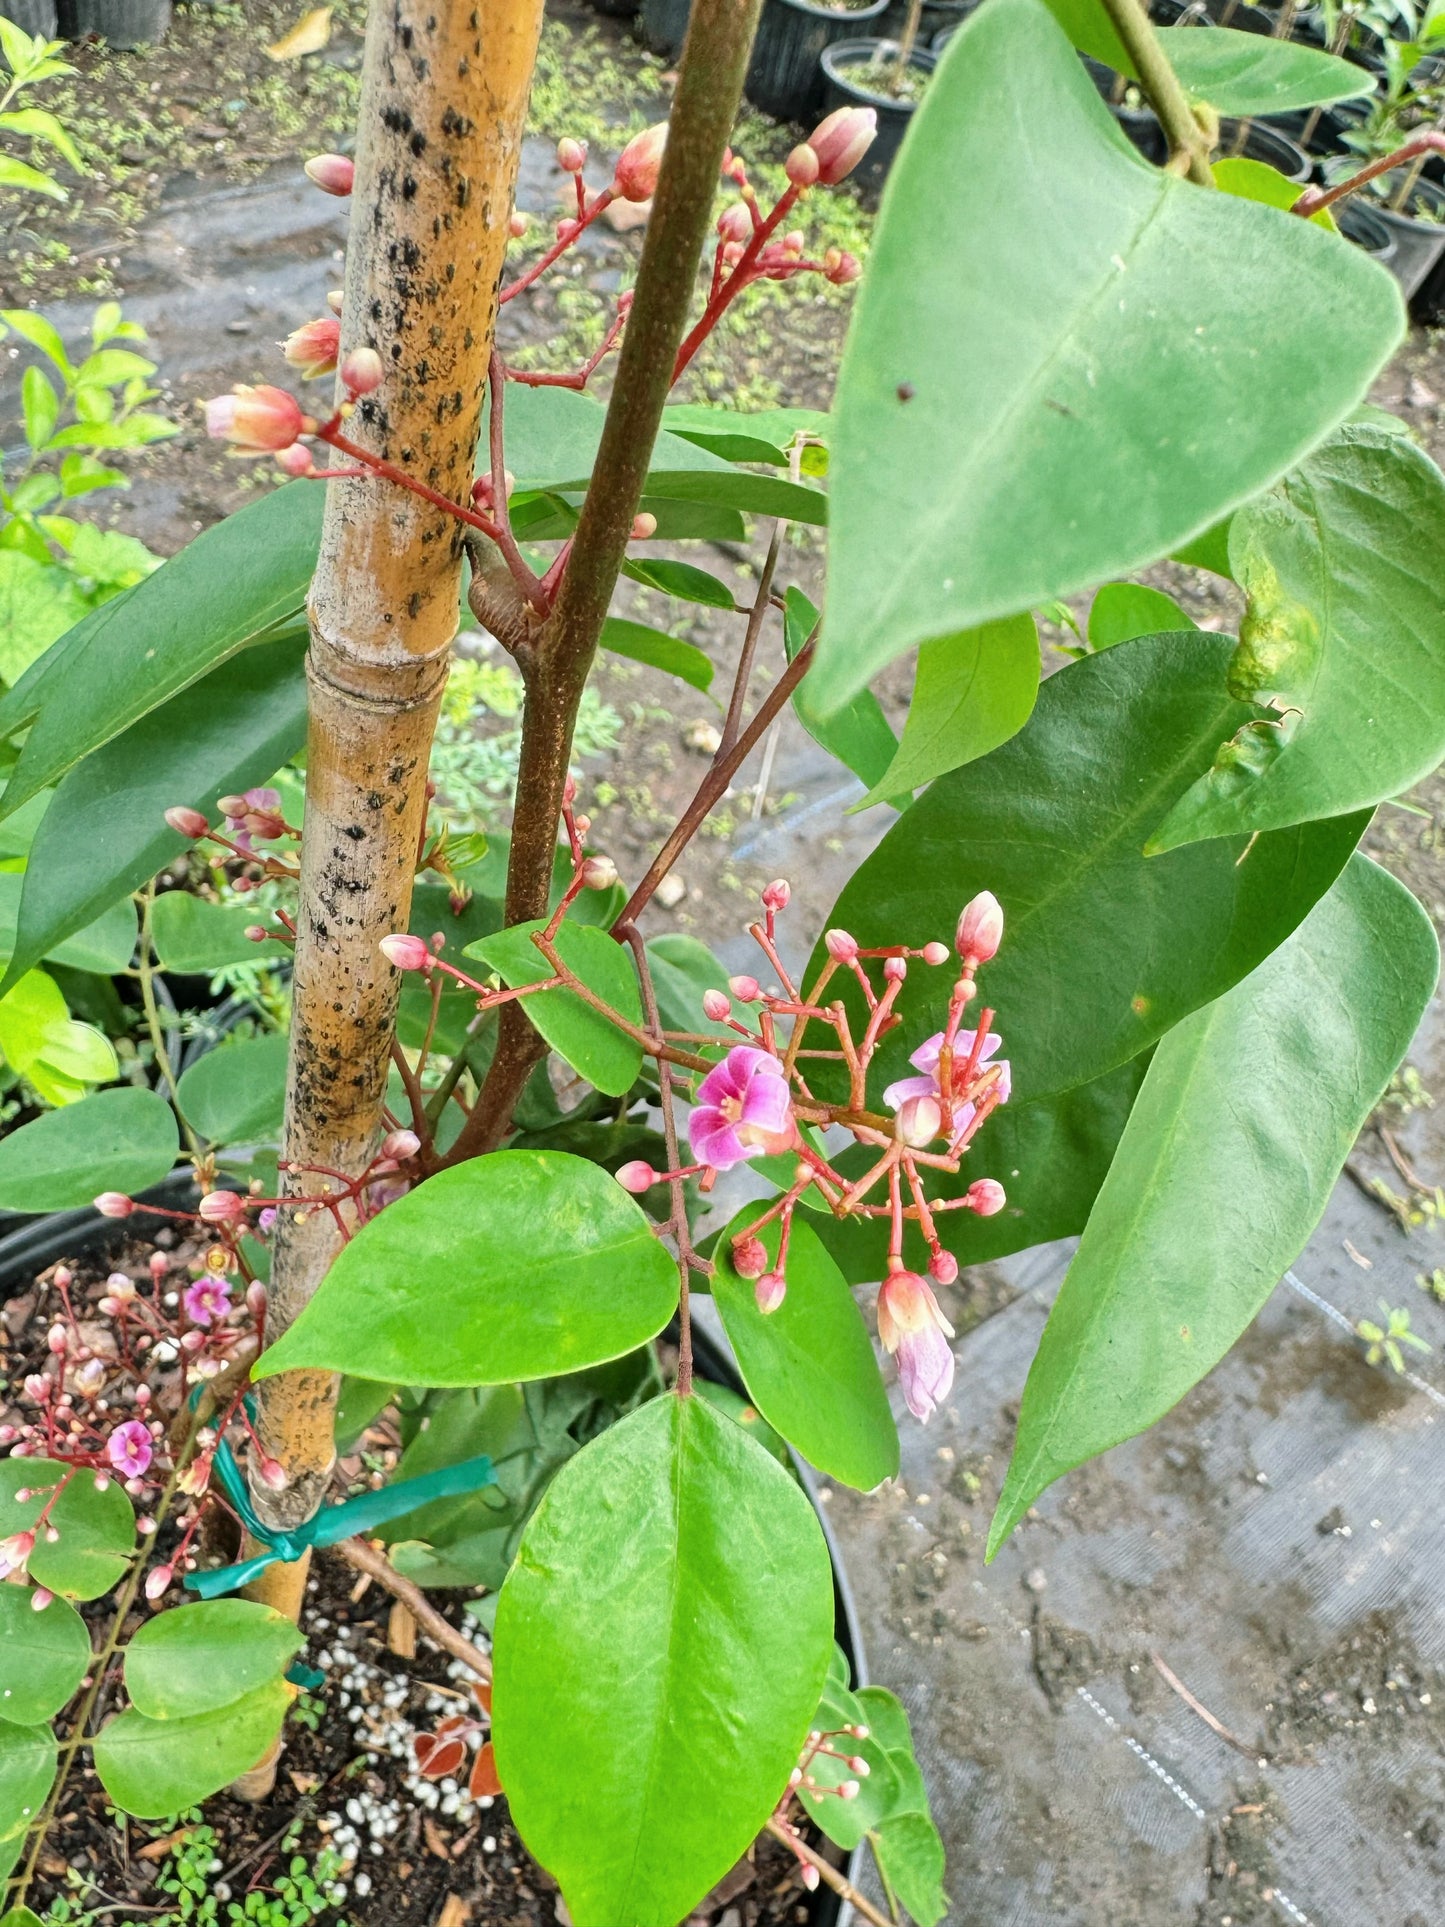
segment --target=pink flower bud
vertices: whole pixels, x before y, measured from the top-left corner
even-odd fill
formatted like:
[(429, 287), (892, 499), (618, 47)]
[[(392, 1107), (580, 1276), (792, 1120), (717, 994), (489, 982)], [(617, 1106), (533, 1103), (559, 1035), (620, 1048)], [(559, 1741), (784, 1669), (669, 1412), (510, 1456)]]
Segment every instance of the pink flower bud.
[(35, 1547), (36, 1535), (32, 1530), (22, 1530), (0, 1541), (0, 1574), (22, 1570)]
[(733, 202), (724, 211), (717, 223), (717, 231), (723, 242), (745, 245), (753, 234), (753, 221), (747, 206), (741, 202)]
[(595, 890), (610, 889), (618, 882), (618, 873), (614, 862), (606, 856), (591, 856), (585, 859), (581, 869), (581, 878), (584, 888)]
[(183, 836), (195, 839), (205, 835), (209, 828), (208, 819), (197, 810), (183, 806), (177, 806), (165, 811), (165, 820), (172, 829)]
[(342, 314), (344, 306), (344, 289), (333, 289), (328, 291), (326, 299), (328, 309), (333, 313), (339, 316)]
[(249, 805), (245, 796), (240, 794), (227, 794), (219, 798), (217, 806), (226, 818), (238, 823), (242, 821), (248, 812)]
[(946, 945), (937, 941), (933, 941), (924, 946), (921, 954), (924, 962), (931, 966), (936, 967), (948, 961), (950, 953)]
[(68, 1346), (68, 1335), (63, 1324), (57, 1323), (50, 1328), (47, 1337), (47, 1345), (50, 1352), (57, 1356), (62, 1356), (66, 1353)]
[(124, 1194), (107, 1190), (94, 1199), (94, 1207), (102, 1216), (119, 1220), (128, 1217), (137, 1208), (132, 1200)]
[(252, 1316), (259, 1318), (265, 1311), (268, 1300), (267, 1288), (261, 1280), (255, 1280), (246, 1288), (245, 1303)]
[(342, 382), (352, 396), (360, 396), (374, 392), (382, 383), (384, 368), (380, 355), (373, 348), (364, 346), (350, 350), (341, 362), (339, 371)]
[(729, 978), (728, 982), (730, 991), (737, 1000), (744, 1003), (753, 1003), (761, 997), (761, 987), (754, 977), (746, 975), (736, 975)]
[(557, 144), (556, 157), (558, 166), (566, 173), (576, 175), (581, 173), (585, 165), (588, 150), (586, 143), (569, 137), (561, 139)]
[(820, 1883), (820, 1876), (817, 1868), (810, 1863), (805, 1863), (800, 1870), (800, 1879), (805, 1888), (811, 1892), (816, 1891)]
[[(152, 1279), (158, 1282), (166, 1275), (169, 1269), (170, 1262), (166, 1252), (158, 1251), (152, 1253), (148, 1261), (148, 1269)], [(112, 1290), (117, 1290), (115, 1277), (108, 1281)]]
[(994, 1215), (1004, 1208), (1007, 1193), (998, 1181), (990, 1179), (980, 1179), (971, 1184), (966, 1194), (966, 1207), (984, 1218)]
[(45, 1402), (51, 1393), (51, 1379), (43, 1373), (32, 1373), (26, 1375), (23, 1386), (28, 1397), (35, 1402)]
[(201, 1350), (206, 1341), (204, 1332), (197, 1329), (190, 1329), (183, 1334), (179, 1342), (182, 1350), (192, 1356)]
[(612, 185), (615, 194), (631, 202), (640, 203), (651, 199), (656, 189), (667, 136), (667, 123), (659, 123), (647, 129), (629, 142), (618, 159)]
[(892, 956), (885, 959), (883, 963), (883, 974), (886, 981), (891, 982), (902, 982), (907, 976), (907, 964), (906, 959), (900, 956)]
[(873, 108), (843, 107), (828, 115), (809, 136), (808, 144), (818, 160), (818, 180), (827, 185), (835, 185), (850, 174), (869, 149), (876, 135), (877, 115)]
[(585, 813), (577, 813), (574, 817), (574, 826), (579, 837), (586, 837), (592, 826), (592, 818)]
[(996, 954), (1003, 938), (1004, 916), (1000, 903), (990, 891), (984, 891), (977, 894), (965, 907), (959, 918), (955, 939), (955, 949), (966, 966), (972, 967), (989, 962)]
[(760, 1314), (770, 1315), (779, 1309), (786, 1296), (786, 1282), (783, 1273), (777, 1270), (769, 1270), (759, 1277), (755, 1285), (755, 1301)]
[(269, 934), (264, 926), (256, 924), (246, 926), (243, 934), (248, 941), (259, 944), (267, 941)]
[(276, 461), (283, 471), (294, 478), (300, 478), (310, 475), (315, 470), (315, 461), (310, 449), (303, 443), (298, 442), (277, 452)]
[(658, 1182), (659, 1175), (646, 1160), (630, 1160), (619, 1168), (615, 1175), (618, 1183), (626, 1190), (635, 1195), (641, 1195)]
[(734, 1240), (732, 1251), (732, 1266), (739, 1276), (749, 1280), (758, 1280), (768, 1268), (769, 1262), (767, 1251), (760, 1238), (754, 1235), (745, 1235)]
[(862, 267), (856, 256), (845, 250), (829, 248), (824, 255), (824, 276), (831, 284), (841, 286), (850, 284), (861, 277)]
[(30, 1601), (31, 1609), (37, 1613), (43, 1612), (54, 1599), (54, 1594), (45, 1587), (37, 1586), (32, 1593)]
[(313, 426), (292, 396), (271, 385), (238, 388), (235, 393), (213, 398), (205, 404), (207, 434), (250, 452), (274, 452), (288, 447)]
[(316, 379), (332, 372), (337, 367), (341, 324), (338, 318), (328, 315), (303, 325), (293, 332), (282, 345), (283, 358), (298, 371), (303, 380)]
[(790, 183), (796, 188), (806, 188), (812, 185), (820, 178), (820, 162), (818, 153), (810, 144), (804, 143), (795, 147), (788, 156), (785, 165), (785, 172)]
[(103, 1388), (106, 1378), (106, 1366), (100, 1358), (91, 1358), (83, 1363), (77, 1370), (75, 1376), (76, 1389), (85, 1397), (91, 1398)]
[(847, 963), (856, 959), (859, 949), (857, 940), (846, 931), (839, 929), (828, 930), (825, 936), (825, 946), (830, 956), (838, 962)]
[(912, 1148), (922, 1148), (934, 1140), (942, 1130), (942, 1113), (940, 1104), (934, 1097), (924, 1094), (907, 1097), (898, 1114), (903, 1141)]
[(432, 963), (432, 953), (423, 939), (413, 935), (398, 933), (383, 938), (379, 945), (381, 952), (394, 967), (401, 970), (423, 970)]
[(641, 512), (634, 517), (630, 532), (629, 539), (636, 541), (648, 540), (657, 532), (657, 518), (649, 512)]
[(722, 252), (723, 266), (730, 267), (736, 266), (741, 259), (745, 251), (745, 243), (729, 241), (724, 246)]
[(944, 1286), (956, 1282), (959, 1271), (958, 1262), (951, 1252), (941, 1248), (933, 1253), (929, 1266), (930, 1275), (934, 1282)]
[(267, 1457), (262, 1460), (259, 1470), (259, 1476), (269, 1491), (280, 1492), (287, 1488), (289, 1480), (285, 1469), (277, 1459)]
[(557, 240), (566, 242), (571, 240), (580, 230), (580, 223), (575, 217), (564, 217), (555, 224), (555, 235)]
[(578, 793), (578, 786), (575, 777), (569, 772), (564, 784), (563, 803), (569, 807), (575, 803)]
[(789, 883), (783, 879), (775, 879), (762, 892), (762, 902), (764, 907), (778, 911), (785, 909), (790, 901), (791, 891)]
[(309, 179), (324, 192), (337, 197), (347, 197), (354, 191), (355, 162), (351, 159), (338, 154), (324, 154), (312, 158), (305, 163), (304, 171)]
[(208, 1224), (228, 1224), (244, 1216), (245, 1202), (241, 1196), (232, 1191), (221, 1189), (211, 1192), (201, 1199), (198, 1209), (198, 1214), (202, 1221)]
[(380, 1155), (386, 1158), (403, 1161), (416, 1155), (420, 1148), (421, 1142), (417, 1134), (411, 1130), (402, 1128), (389, 1133), (382, 1143)]
[(161, 1599), (172, 1583), (173, 1569), (170, 1565), (162, 1565), (152, 1570), (147, 1576), (144, 1586), (145, 1596), (149, 1602), (154, 1603)]
[(705, 1015), (711, 1022), (724, 1022), (731, 1014), (731, 1003), (728, 997), (718, 990), (711, 988), (704, 992), (702, 999), (702, 1008)]
[(19, 1435), (18, 1426), (7, 1422), (0, 1425), (0, 1445), (11, 1444)]
[(841, 1783), (838, 1787), (838, 1794), (844, 1801), (856, 1798), (860, 1790), (860, 1782), (856, 1779), (849, 1779)]

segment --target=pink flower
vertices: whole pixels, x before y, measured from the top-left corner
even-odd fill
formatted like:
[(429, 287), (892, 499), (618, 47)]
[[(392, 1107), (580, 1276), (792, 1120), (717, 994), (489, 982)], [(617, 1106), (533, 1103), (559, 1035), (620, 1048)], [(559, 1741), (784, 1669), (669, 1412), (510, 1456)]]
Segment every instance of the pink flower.
[(206, 404), (206, 431), (212, 438), (224, 440), (243, 450), (254, 453), (273, 452), (291, 446), (303, 432), (309, 432), (315, 427), (291, 395), (271, 385), (240, 387), (235, 392), (209, 400)]
[[(944, 1034), (941, 1030), (928, 1039), (911, 1056), (910, 1061), (923, 1075), (898, 1080), (884, 1090), (884, 1101), (896, 1112), (911, 1096), (940, 1096), (938, 1070)], [(976, 1031), (960, 1029), (955, 1038), (953, 1057), (956, 1077), (972, 1053), (976, 1037)], [(1011, 1090), (1010, 1062), (1002, 1059), (997, 1066), (999, 1102), (1008, 1102)], [(990, 1030), (979, 1056), (978, 1068), (988, 1065), (1002, 1046), (1001, 1037)], [(954, 1107), (954, 1131), (965, 1129), (974, 1114), (972, 1105), (965, 1102)]]
[(147, 1427), (137, 1419), (123, 1422), (111, 1435), (106, 1445), (106, 1454), (112, 1465), (123, 1478), (136, 1478), (145, 1472), (152, 1460), (152, 1443)]
[(835, 185), (852, 172), (872, 144), (877, 133), (877, 112), (872, 108), (843, 107), (828, 115), (809, 136), (807, 144), (816, 156), (819, 164), (817, 179), (826, 185)]
[(896, 1357), (901, 1388), (910, 1411), (924, 1423), (947, 1395), (954, 1377), (954, 1359), (948, 1341), (954, 1334), (939, 1307), (928, 1281), (917, 1274), (901, 1270), (892, 1272), (880, 1287), (877, 1303), (878, 1332), (885, 1349)]
[(283, 358), (300, 373), (301, 379), (312, 380), (333, 372), (338, 362), (341, 323), (338, 318), (328, 315), (303, 325), (292, 332), (282, 345)]
[(23, 1530), (0, 1540), (0, 1579), (8, 1577), (11, 1573), (23, 1570), (35, 1545), (35, 1535), (33, 1531)]
[(630, 202), (641, 203), (651, 199), (656, 189), (667, 136), (667, 123), (660, 123), (650, 127), (629, 142), (618, 159), (612, 186), (614, 194)]
[(207, 1271), (183, 1293), (183, 1302), (186, 1314), (194, 1326), (206, 1328), (214, 1321), (224, 1319), (231, 1309), (229, 1281), (219, 1274)]
[(721, 1171), (765, 1151), (785, 1149), (793, 1137), (789, 1087), (778, 1060), (759, 1048), (738, 1045), (701, 1081), (689, 1122), (689, 1137), (695, 1158)]

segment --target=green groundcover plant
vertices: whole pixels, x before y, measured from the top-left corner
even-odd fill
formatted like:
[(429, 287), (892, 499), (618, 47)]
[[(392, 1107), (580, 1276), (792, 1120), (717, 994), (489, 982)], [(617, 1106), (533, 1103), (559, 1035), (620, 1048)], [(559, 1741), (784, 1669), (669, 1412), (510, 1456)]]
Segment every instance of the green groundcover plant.
[[(1432, 771), (1445, 749), (1445, 481), (1365, 394), (1405, 331), (1395, 283), (1319, 218), (1353, 183), (1302, 194), (1212, 165), (1219, 117), (1349, 98), (1362, 81), (1326, 53), (1230, 32), (1157, 36), (1134, 0), (985, 0), (941, 58), (886, 192), (830, 412), (740, 413), (670, 398), (736, 296), (762, 282), (859, 280), (857, 260), (808, 248), (808, 206), (862, 159), (873, 115), (845, 109), (797, 146), (771, 206), (727, 146), (757, 10), (745, 0), (696, 0), (670, 124), (637, 136), (606, 175), (575, 140), (558, 146), (577, 199), (540, 249), (510, 209), (540, 5), (373, 8), (356, 160), (324, 155), (307, 171), (354, 206), (344, 301), (286, 344), (300, 375), (337, 381), (329, 410), (267, 385), (213, 400), (210, 432), (293, 477), (70, 626), (0, 697), (15, 760), (0, 808), (22, 862), (0, 1020), (63, 948), (112, 919), (154, 1011), (153, 976), (272, 958), (290, 977), (289, 1034), (234, 1039), (179, 1072), (154, 1024), (157, 1083), (77, 1090), (0, 1141), (0, 1207), (37, 1212), (89, 1204), (118, 1221), (181, 1161), (201, 1195), (166, 1206), (201, 1255), (174, 1275), (166, 1252), (82, 1306), (64, 1265), (46, 1275), (44, 1358), (25, 1380), (0, 1477), (0, 1849), (19, 1923), (42, 1838), (81, 1748), (123, 1812), (173, 1815), (229, 1783), (264, 1790), (296, 1691), (308, 1556), (329, 1544), (396, 1591), (465, 1586), (494, 1639), (472, 1711), (418, 1742), (418, 1766), (498, 1791), (580, 1927), (672, 1927), (766, 1828), (796, 1855), (805, 1884), (848, 1885), (802, 1826), (874, 1852), (890, 1899), (928, 1927), (946, 1914), (943, 1857), (898, 1701), (849, 1681), (824, 1538), (785, 1449), (862, 1490), (897, 1472), (896, 1408), (923, 1423), (949, 1392), (955, 1361), (936, 1292), (969, 1265), (1065, 1235), (1081, 1239), (1031, 1369), (990, 1553), (1050, 1483), (1164, 1414), (1238, 1339), (1311, 1233), (1356, 1134), (1402, 1059), (1437, 979), (1437, 943), (1420, 905), (1356, 849), (1373, 810)], [(754, 974), (731, 974), (694, 938), (641, 935), (641, 911), (787, 703), (894, 820), (818, 931), (792, 932), (786, 880), (762, 892)], [(625, 882), (590, 837), (570, 767), (577, 716), (600, 647), (706, 687), (714, 666), (693, 643), (610, 612), (620, 575), (737, 617), (741, 658), (712, 767), (642, 878)], [(466, 599), (520, 679), (519, 781), (508, 835), (452, 831), (431, 804), (427, 768), (467, 567)], [(652, 205), (638, 273), (586, 367), (562, 376), (509, 369), (492, 328), (616, 200)], [(1244, 605), (1237, 638), (1201, 632), (1163, 594), (1121, 580), (1173, 555), (1233, 579)], [(1169, 164), (1151, 166), (1122, 137), (1075, 49), (1137, 80), (1169, 133)], [(738, 537), (757, 524), (763, 557), (752, 602), (650, 541)], [(1042, 686), (1034, 610), (1097, 588), (1087, 642)], [(333, 1491), (333, 1468), (388, 1408), (405, 1448), (388, 1484)], [(694, 1372), (690, 1301), (711, 1293), (750, 1402)], [(787, 580), (783, 524), (828, 529), (824, 610)], [(696, 1228), (718, 1174), (746, 1164), (766, 1194), (707, 1241)], [(914, 698), (896, 737), (869, 682), (916, 650)], [(98, 1645), (75, 1605), (117, 1593)], [(153, 890), (189, 850), (195, 890)], [(609, 402), (588, 381), (615, 354)]]

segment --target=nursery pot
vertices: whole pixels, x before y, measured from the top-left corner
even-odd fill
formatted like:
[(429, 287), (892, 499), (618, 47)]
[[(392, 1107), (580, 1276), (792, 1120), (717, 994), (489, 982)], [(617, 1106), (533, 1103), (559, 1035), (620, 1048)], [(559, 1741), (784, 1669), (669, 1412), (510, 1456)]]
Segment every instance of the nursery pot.
[(890, 0), (863, 0), (855, 6), (816, 4), (816, 0), (764, 0), (745, 83), (746, 96), (762, 110), (781, 120), (815, 119), (823, 102), (825, 87), (820, 62), (825, 49), (852, 34), (857, 24), (876, 22), (890, 4)]
[(667, 57), (675, 56), (681, 49), (686, 35), (691, 9), (691, 0), (642, 0), (639, 16), (639, 23), (642, 40), (651, 50)]
[[(861, 71), (882, 52), (897, 56), (895, 43), (878, 40), (847, 40), (826, 48), (821, 59), (826, 82), (824, 109), (829, 112), (841, 107), (860, 105), (876, 109), (878, 134), (856, 172), (857, 180), (874, 188), (880, 187), (902, 143), (914, 110), (914, 102), (898, 100), (874, 91)], [(915, 46), (908, 64), (926, 76), (935, 65), (936, 57), (931, 50)]]
[[(1367, 209), (1384, 223), (1395, 243), (1395, 253), (1388, 263), (1407, 299), (1411, 301), (1421, 319), (1440, 312), (1445, 295), (1445, 274), (1439, 266), (1445, 247), (1445, 189), (1423, 176), (1416, 183), (1405, 210), (1398, 211), (1378, 202), (1370, 202)], [(1433, 219), (1418, 219), (1420, 210), (1428, 210)]]
[(66, 39), (77, 40), (90, 36), (102, 37), (112, 49), (129, 50), (162, 40), (169, 28), (171, 16), (171, 0), (59, 0), (60, 31)]
[(1338, 225), (1347, 238), (1363, 249), (1382, 265), (1392, 268), (1397, 243), (1390, 227), (1377, 209), (1354, 197), (1339, 203), (1333, 211)]
[(617, 17), (631, 17), (637, 12), (638, 0), (591, 0), (591, 4), (596, 11), (605, 15)]
[[(1237, 155), (1266, 164), (1302, 187), (1310, 182), (1313, 172), (1313, 164), (1308, 154), (1291, 139), (1271, 125), (1260, 120), (1245, 121), (1221, 120), (1217, 153), (1221, 157)], [(1242, 145), (1239, 137), (1244, 132)]]
[(57, 30), (57, 0), (4, 0), (0, 13), (27, 34), (43, 36), (48, 39), (55, 39)]

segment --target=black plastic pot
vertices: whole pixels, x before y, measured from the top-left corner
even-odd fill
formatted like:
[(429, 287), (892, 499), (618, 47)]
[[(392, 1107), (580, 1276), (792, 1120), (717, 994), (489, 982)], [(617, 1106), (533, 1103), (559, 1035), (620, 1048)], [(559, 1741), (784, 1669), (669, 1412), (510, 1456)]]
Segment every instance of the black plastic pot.
[(172, 9), (170, 0), (59, 0), (60, 31), (66, 39), (73, 41), (95, 35), (117, 50), (130, 50), (162, 40), (169, 28)]
[(1269, 117), (1268, 125), (1293, 141), (1315, 158), (1349, 151), (1344, 137), (1366, 118), (1369, 110), (1367, 102), (1351, 100), (1337, 103), (1321, 111), (1303, 110)]
[[(931, 46), (939, 35), (957, 27), (974, 11), (981, 0), (923, 0), (917, 38), (920, 43)], [(880, 30), (882, 37), (896, 41), (901, 39), (908, 12), (908, 0), (892, 0)]]
[(1396, 246), (1389, 264), (1407, 299), (1411, 300), (1420, 319), (1440, 312), (1445, 292), (1445, 273), (1439, 268), (1445, 249), (1445, 189), (1423, 177), (1413, 188), (1406, 210), (1427, 208), (1435, 218), (1428, 220), (1417, 219), (1411, 211), (1397, 211), (1376, 201), (1368, 204), (1370, 212), (1378, 216), (1388, 229)]
[(652, 51), (667, 57), (675, 56), (681, 49), (685, 39), (691, 10), (691, 0), (641, 0), (638, 22), (641, 38)]
[(1206, 0), (1207, 15), (1212, 23), (1236, 30), (1272, 36), (1275, 26), (1275, 19), (1271, 14), (1257, 7), (1243, 3), (1231, 5), (1229, 0)]
[[(914, 110), (914, 103), (896, 100), (872, 90), (860, 73), (881, 53), (897, 54), (894, 42), (860, 39), (839, 42), (825, 50), (821, 60), (826, 83), (823, 107), (827, 113), (844, 106), (863, 105), (877, 110), (877, 135), (854, 177), (867, 186), (880, 187), (898, 153)], [(926, 74), (932, 71), (937, 59), (931, 50), (915, 46), (909, 65)]]
[[(1239, 155), (1266, 164), (1303, 187), (1312, 179), (1313, 164), (1308, 154), (1272, 124), (1257, 120), (1246, 122), (1225, 119), (1220, 124), (1218, 152), (1221, 156)], [(1239, 137), (1242, 131), (1245, 135), (1241, 145)]]
[(55, 39), (57, 30), (57, 0), (5, 0), (0, 12), (21, 30), (31, 35), (41, 35), (48, 39)]
[(820, 62), (825, 49), (846, 38), (855, 37), (855, 27), (877, 22), (890, 5), (890, 0), (870, 0), (852, 9), (814, 4), (812, 0), (764, 0), (745, 83), (746, 96), (759, 108), (781, 120), (815, 119), (824, 99), (825, 85)]
[(590, 3), (597, 12), (610, 16), (628, 18), (636, 14), (638, 7), (638, 0), (590, 0)]
[(1346, 237), (1366, 251), (1381, 265), (1392, 268), (1396, 247), (1394, 235), (1379, 211), (1354, 197), (1339, 203), (1333, 211), (1339, 227)]

